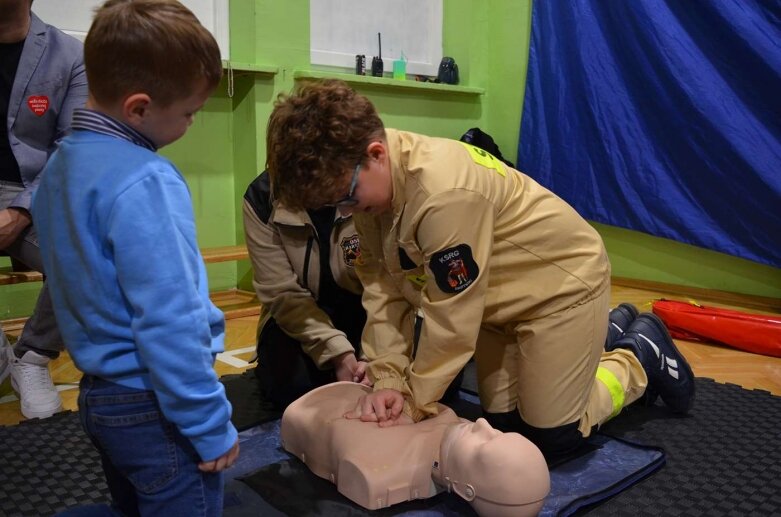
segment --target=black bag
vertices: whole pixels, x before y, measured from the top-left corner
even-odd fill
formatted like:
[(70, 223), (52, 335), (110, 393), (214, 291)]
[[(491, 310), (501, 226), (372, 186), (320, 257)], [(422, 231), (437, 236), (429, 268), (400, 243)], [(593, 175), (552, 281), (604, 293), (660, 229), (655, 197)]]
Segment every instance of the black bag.
[(492, 137), (478, 128), (471, 128), (461, 136), (460, 141), (473, 145), (488, 152), (498, 159), (502, 161), (511, 168), (515, 168), (514, 164), (503, 157), (501, 152)]
[(459, 77), (458, 66), (453, 58), (449, 57), (443, 57), (439, 66), (437, 80), (438, 83), (451, 84), (455, 85), (459, 83)]

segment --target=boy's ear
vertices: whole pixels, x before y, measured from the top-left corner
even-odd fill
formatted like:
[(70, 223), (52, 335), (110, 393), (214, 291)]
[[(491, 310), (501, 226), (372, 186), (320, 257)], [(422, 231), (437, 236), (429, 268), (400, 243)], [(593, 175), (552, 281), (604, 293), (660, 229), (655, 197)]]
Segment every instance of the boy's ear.
[(146, 115), (150, 105), (151, 99), (149, 95), (145, 93), (134, 93), (125, 98), (122, 105), (122, 113), (126, 121), (130, 123), (131, 126), (140, 125)]
[(384, 142), (379, 140), (370, 143), (367, 148), (367, 154), (370, 159), (379, 160), (383, 159), (387, 154), (387, 148)]

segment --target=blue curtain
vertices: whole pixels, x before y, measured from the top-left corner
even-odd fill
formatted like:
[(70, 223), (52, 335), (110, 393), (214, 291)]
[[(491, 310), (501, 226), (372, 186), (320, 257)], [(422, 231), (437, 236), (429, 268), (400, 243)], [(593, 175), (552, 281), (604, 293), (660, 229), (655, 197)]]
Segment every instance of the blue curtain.
[(681, 241), (781, 268), (781, 0), (536, 0), (533, 9), (530, 56), (518, 154), (519, 168), (562, 197), (587, 219)]

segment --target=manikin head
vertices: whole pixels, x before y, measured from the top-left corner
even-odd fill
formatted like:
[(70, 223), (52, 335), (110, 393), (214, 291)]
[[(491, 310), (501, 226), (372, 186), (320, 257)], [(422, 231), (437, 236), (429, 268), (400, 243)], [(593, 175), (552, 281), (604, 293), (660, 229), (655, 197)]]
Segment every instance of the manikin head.
[(474, 422), (465, 422), (451, 426), (445, 430), (440, 447), (439, 473), (434, 469), (434, 478), (469, 502), (480, 516), (532, 516), (538, 514), (550, 489), (549, 472), (544, 457), (537, 447), (518, 433), (504, 433), (491, 427), (485, 419), (481, 418)]

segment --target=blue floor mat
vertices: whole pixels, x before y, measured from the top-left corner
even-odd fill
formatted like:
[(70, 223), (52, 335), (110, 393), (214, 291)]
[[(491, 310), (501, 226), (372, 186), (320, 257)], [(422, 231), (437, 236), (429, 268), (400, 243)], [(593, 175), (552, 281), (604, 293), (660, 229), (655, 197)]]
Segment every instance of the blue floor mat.
[[(226, 473), (230, 479), (226, 491), (225, 516), (261, 515), (405, 515), (426, 516), (476, 515), (471, 507), (455, 495), (445, 493), (429, 499), (404, 503), (385, 509), (371, 512), (356, 505), (337, 492), (334, 485), (313, 475), (304, 464), (281, 448), (279, 440), (279, 419), (242, 432), (240, 460)], [(634, 444), (626, 441), (597, 434), (590, 439), (590, 451), (551, 469), (551, 491), (540, 514), (544, 516), (565, 516), (611, 497), (657, 470), (664, 464), (664, 454), (661, 449)]]

